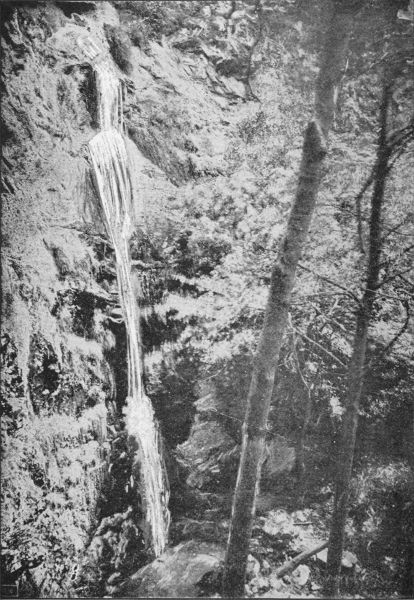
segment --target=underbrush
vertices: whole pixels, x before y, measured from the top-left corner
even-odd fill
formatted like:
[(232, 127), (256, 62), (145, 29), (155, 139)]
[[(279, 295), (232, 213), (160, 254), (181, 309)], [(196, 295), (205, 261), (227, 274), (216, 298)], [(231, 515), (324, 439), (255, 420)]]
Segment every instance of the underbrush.
[[(410, 480), (411, 476), (409, 467), (406, 463), (397, 461), (389, 464), (383, 464), (377, 459), (372, 459), (358, 470), (351, 482), (349, 509), (345, 532), (344, 555), (351, 550), (358, 560), (352, 569), (343, 569), (340, 588), (343, 595), (363, 597), (410, 597), (410, 584), (412, 557), (412, 545), (414, 537), (414, 502)], [(322, 538), (329, 539), (329, 529), (333, 508), (333, 485), (329, 482), (317, 491), (316, 480), (308, 481), (307, 504), (319, 517), (319, 532)], [(323, 586), (325, 575), (323, 566), (319, 575), (318, 582)], [(294, 489), (290, 493), (294, 497)]]
[(410, 468), (402, 462), (396, 462), (386, 465), (380, 465), (370, 462), (354, 479), (352, 490), (352, 497), (349, 514), (353, 523), (349, 526), (348, 535), (360, 560), (362, 567), (359, 577), (359, 588), (363, 588), (369, 595), (387, 595), (396, 591), (404, 596), (409, 588), (409, 581), (411, 549), (414, 532), (414, 502), (410, 485)]

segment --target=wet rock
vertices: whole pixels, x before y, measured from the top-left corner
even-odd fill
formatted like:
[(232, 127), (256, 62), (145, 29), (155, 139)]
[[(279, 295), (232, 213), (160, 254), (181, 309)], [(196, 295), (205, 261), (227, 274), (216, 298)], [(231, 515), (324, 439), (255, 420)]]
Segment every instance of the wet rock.
[(218, 480), (222, 477), (226, 477), (223, 458), (223, 454), (231, 452), (235, 445), (233, 439), (226, 433), (221, 425), (213, 421), (202, 421), (198, 415), (197, 415), (188, 440), (178, 447), (180, 456), (190, 472), (186, 483), (191, 487), (195, 487), (201, 489), (208, 484)]
[(262, 518), (261, 528), (266, 534), (277, 539), (280, 543), (288, 544), (297, 534), (292, 516), (288, 514), (284, 509), (270, 511), (266, 518)]
[(109, 577), (107, 581), (108, 585), (113, 585), (120, 582), (119, 581), (123, 578), (122, 577), (121, 573), (117, 572), (115, 572)]
[(262, 565), (261, 570), (264, 575), (269, 575), (271, 571), (271, 567), (268, 561), (264, 559), (262, 562)]
[(273, 439), (268, 443), (266, 445), (265, 461), (263, 465), (263, 477), (267, 479), (271, 479), (276, 477), (285, 472), (290, 472), (294, 467), (296, 456), (295, 448), (291, 446), (286, 438), (280, 435), (275, 435)]
[(260, 595), (261, 598), (284, 598), (289, 597), (286, 591), (286, 588), (278, 590), (273, 588), (263, 594)]
[(251, 580), (249, 586), (251, 591), (255, 594), (258, 592), (265, 591), (269, 589), (270, 585), (269, 580), (266, 578), (261, 576), (257, 576)]
[(220, 562), (224, 557), (224, 550), (217, 544), (189, 541), (169, 549), (160, 557), (140, 570), (126, 581), (117, 591), (117, 596), (130, 597), (184, 597), (188, 596), (197, 597), (199, 593), (198, 585), (206, 574), (213, 571), (219, 567)]
[(246, 577), (247, 581), (251, 580), (259, 575), (260, 571), (260, 564), (258, 560), (253, 556), (249, 554), (247, 562)]
[(358, 563), (358, 559), (356, 555), (353, 553), (349, 551), (344, 551), (342, 557), (341, 565), (343, 568), (350, 569), (354, 568), (357, 563)]
[(278, 591), (282, 590), (284, 586), (283, 581), (279, 578), (273, 573), (269, 579), (269, 582), (272, 590), (277, 591)]
[(188, 518), (183, 518), (175, 524), (173, 532), (176, 541), (181, 541), (187, 539), (195, 539), (210, 542), (215, 542), (219, 541), (225, 543), (228, 535), (228, 528), (219, 520), (199, 520)]

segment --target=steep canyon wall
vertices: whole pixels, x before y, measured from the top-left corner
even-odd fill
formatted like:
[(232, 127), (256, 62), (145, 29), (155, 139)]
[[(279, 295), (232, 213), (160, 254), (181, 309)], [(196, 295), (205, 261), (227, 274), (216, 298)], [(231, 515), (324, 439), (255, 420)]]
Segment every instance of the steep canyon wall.
[[(99, 523), (117, 570), (136, 567), (144, 550), (139, 534), (140, 510), (130, 511), (138, 496), (127, 467), (114, 469), (114, 454), (130, 461), (122, 412), (126, 395), (126, 360), (125, 337), (118, 297), (113, 248), (107, 237), (92, 177), (88, 144), (99, 130), (98, 99), (95, 73), (84, 46), (91, 43), (105, 51), (107, 61), (112, 61), (104, 28), (119, 27), (119, 16), (111, 3), (80, 2), (76, 5), (56, 2), (2, 7), (2, 136), (3, 140), (2, 243), (2, 403), (3, 417), (2, 522), (3, 566), (10, 582), (20, 581), (21, 593), (46, 597), (96, 593), (92, 577), (80, 575), (78, 567)], [(125, 130), (133, 141), (125, 142), (131, 167), (131, 182), (134, 201), (132, 225), (139, 239), (143, 231), (158, 243), (177, 219), (169, 208), (177, 193), (177, 185), (220, 172), (227, 134), (216, 130), (230, 101), (237, 101), (238, 85), (207, 79), (208, 60), (185, 56), (161, 43), (150, 42), (149, 49), (132, 48), (132, 71), (127, 75), (111, 64), (123, 83)], [(109, 517), (108, 500), (119, 517), (119, 527), (102, 527), (102, 518)], [(134, 549), (138, 562), (125, 566), (132, 548), (118, 548), (123, 535)]]

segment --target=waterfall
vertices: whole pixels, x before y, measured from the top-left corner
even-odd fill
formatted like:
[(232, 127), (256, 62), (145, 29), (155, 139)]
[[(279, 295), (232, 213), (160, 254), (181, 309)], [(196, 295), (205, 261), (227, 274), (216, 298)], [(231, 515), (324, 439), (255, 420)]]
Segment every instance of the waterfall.
[(128, 157), (122, 131), (122, 90), (120, 82), (110, 63), (104, 60), (94, 61), (99, 105), (99, 120), (101, 131), (89, 143), (89, 147), (97, 189), (100, 200), (107, 232), (115, 250), (118, 290), (127, 336), (128, 376), (128, 396), (124, 410), (127, 430), (129, 434), (135, 438), (139, 448), (140, 480), (144, 513), (151, 532), (151, 542), (155, 555), (159, 556), (166, 546), (169, 522), (168, 499), (168, 487), (164, 464), (161, 456), (159, 433), (152, 405), (143, 388), (141, 368), (141, 355), (139, 331), (139, 311), (132, 284), (129, 242), (132, 231), (131, 217), (132, 211), (132, 191), (128, 166)]

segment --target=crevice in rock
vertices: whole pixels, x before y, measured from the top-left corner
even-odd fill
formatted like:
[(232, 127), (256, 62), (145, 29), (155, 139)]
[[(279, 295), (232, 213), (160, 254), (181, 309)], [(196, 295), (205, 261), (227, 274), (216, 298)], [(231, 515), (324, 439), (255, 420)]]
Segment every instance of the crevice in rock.
[(90, 12), (96, 9), (96, 5), (94, 1), (90, 1), (86, 0), (85, 1), (79, 0), (70, 0), (66, 1), (56, 1), (56, 6), (62, 10), (66, 17), (71, 18), (73, 14), (82, 14)]

